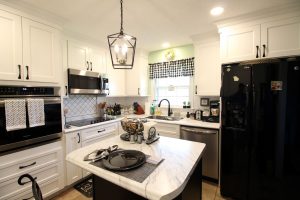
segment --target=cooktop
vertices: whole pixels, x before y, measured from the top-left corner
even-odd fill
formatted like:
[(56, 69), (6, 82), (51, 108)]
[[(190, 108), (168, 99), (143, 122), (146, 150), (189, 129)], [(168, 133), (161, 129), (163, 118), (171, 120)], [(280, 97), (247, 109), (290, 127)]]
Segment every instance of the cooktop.
[(79, 127), (88, 125), (92, 124), (99, 123), (112, 120), (112, 118), (107, 118), (109, 117), (103, 118), (105, 117), (99, 117), (95, 118), (92, 118), (81, 120), (68, 122), (68, 125), (76, 126)]

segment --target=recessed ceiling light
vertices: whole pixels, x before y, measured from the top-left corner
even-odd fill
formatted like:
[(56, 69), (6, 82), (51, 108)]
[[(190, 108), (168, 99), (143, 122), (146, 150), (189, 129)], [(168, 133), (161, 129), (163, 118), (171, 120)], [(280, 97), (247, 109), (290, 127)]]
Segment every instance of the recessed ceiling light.
[(166, 48), (170, 47), (170, 43), (168, 42), (164, 42), (162, 45), (163, 48)]
[(224, 8), (222, 7), (216, 7), (212, 8), (210, 12), (212, 14), (210, 15), (216, 16), (220, 15), (224, 12)]

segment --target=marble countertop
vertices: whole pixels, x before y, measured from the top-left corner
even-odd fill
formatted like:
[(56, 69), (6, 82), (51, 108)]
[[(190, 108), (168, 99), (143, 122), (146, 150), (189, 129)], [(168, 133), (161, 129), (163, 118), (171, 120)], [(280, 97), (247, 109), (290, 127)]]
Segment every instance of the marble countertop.
[[(205, 144), (203, 143), (189, 141), (171, 138), (161, 136), (159, 140), (150, 145), (142, 144), (133, 144), (121, 140), (118, 135), (114, 137), (109, 138), (94, 144), (76, 150), (67, 155), (66, 160), (106, 180), (146, 198), (155, 200), (157, 199), (166, 200), (173, 199), (182, 192), (201, 157), (205, 148)], [(147, 178), (143, 183), (140, 183), (124, 177), (110, 171), (92, 165), (87, 161), (83, 161), (84, 156), (97, 149), (106, 148), (115, 144), (124, 149), (132, 149), (141, 151), (148, 155), (165, 159)]]
[[(198, 127), (215, 129), (219, 129), (220, 127), (220, 123), (215, 123), (207, 122), (196, 120), (189, 118), (183, 118), (183, 119), (176, 121), (172, 121), (153, 119), (148, 119), (149, 121), (153, 121), (161, 123), (175, 124), (179, 125), (188, 126)], [(117, 122), (122, 120), (125, 116), (120, 116), (116, 118), (116, 119), (108, 121), (95, 124), (91, 124), (86, 126), (79, 127), (71, 126), (72, 127), (68, 129), (64, 129), (64, 132), (67, 133), (75, 131), (78, 131), (83, 129), (95, 127), (111, 123)], [(149, 115), (136, 115), (132, 114), (134, 115), (128, 115), (125, 117), (130, 118), (144, 118), (148, 116)]]

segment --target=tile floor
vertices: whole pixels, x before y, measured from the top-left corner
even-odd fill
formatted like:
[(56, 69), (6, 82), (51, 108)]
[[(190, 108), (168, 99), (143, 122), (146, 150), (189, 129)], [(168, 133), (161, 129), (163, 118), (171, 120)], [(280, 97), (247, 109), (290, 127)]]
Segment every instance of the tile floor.
[[(217, 184), (205, 181), (203, 181), (202, 188), (202, 192), (203, 192), (202, 196), (202, 200), (226, 200), (225, 198), (221, 197), (220, 192), (220, 191)], [(88, 198), (86, 197), (76, 190), (72, 188), (71, 188), (58, 196), (50, 200), (92, 200), (92, 198)]]

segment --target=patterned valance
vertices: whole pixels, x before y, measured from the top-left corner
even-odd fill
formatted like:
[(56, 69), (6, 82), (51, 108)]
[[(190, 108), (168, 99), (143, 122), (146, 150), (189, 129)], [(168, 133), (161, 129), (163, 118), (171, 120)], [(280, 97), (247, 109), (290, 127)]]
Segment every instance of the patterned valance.
[(163, 62), (159, 63), (149, 64), (150, 71), (149, 76), (150, 79), (163, 78), (172, 77), (189, 76), (193, 76), (194, 74), (194, 57), (192, 58), (178, 60), (167, 62)]

